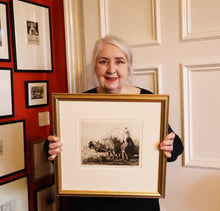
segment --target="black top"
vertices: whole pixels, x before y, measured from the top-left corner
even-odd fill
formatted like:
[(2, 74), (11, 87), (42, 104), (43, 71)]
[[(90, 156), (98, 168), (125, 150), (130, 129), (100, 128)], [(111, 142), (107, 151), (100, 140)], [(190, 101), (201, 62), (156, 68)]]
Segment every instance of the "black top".
[[(140, 94), (154, 94), (150, 91), (145, 89), (139, 88), (140, 90)], [(98, 93), (97, 90), (97, 88), (92, 88), (94, 89), (91, 89), (87, 91), (83, 92), (86, 93)]]
[[(65, 203), (69, 204), (64, 207), (68, 207), (68, 211), (78, 210), (79, 211), (88, 211), (92, 210), (101, 211), (156, 211), (160, 211), (159, 203), (159, 199), (155, 198), (116, 198), (94, 197), (68, 197), (70, 198), (65, 198)], [(172, 157), (166, 160), (170, 162), (176, 160), (178, 156), (182, 153), (183, 149), (183, 146), (181, 141), (178, 135), (176, 134), (173, 145)], [(153, 94), (153, 93), (147, 90), (140, 88), (140, 94)], [(97, 93), (97, 89), (93, 88), (85, 92), (86, 93)], [(168, 133), (173, 132), (172, 128), (169, 125), (169, 129)], [(48, 151), (48, 146), (47, 146), (45, 151)], [(62, 206), (62, 199), (61, 201), (61, 208)], [(45, 144), (48, 145), (48, 143)]]

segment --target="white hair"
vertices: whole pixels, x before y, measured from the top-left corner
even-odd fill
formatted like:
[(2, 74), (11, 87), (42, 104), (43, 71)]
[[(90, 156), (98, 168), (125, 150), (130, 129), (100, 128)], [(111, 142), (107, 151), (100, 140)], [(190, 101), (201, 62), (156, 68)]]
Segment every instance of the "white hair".
[[(129, 76), (131, 76), (133, 72), (133, 66), (132, 68), (133, 58), (132, 51), (128, 44), (123, 40), (120, 38), (116, 36), (110, 35), (106, 35), (105, 37), (100, 39), (96, 41), (93, 52), (92, 57), (90, 69), (91, 73), (94, 79), (96, 64), (96, 60), (99, 53), (102, 48), (104, 43), (106, 43), (114, 45), (120, 49), (125, 55), (127, 59), (128, 63), (128, 68)], [(97, 79), (95, 79), (95, 82), (97, 86)]]

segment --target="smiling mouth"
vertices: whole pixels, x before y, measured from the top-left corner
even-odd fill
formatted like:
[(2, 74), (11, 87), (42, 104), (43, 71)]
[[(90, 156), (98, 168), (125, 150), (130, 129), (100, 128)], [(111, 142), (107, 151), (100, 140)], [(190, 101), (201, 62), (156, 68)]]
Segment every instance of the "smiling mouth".
[(114, 81), (118, 79), (118, 77), (105, 77), (106, 80), (110, 81)]

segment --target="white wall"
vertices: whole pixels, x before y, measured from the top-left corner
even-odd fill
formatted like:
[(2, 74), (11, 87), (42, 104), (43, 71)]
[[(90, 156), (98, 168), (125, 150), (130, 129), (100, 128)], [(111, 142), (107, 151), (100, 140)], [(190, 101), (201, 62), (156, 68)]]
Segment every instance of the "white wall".
[[(150, 89), (156, 93), (170, 94), (170, 116), (169, 121), (175, 131), (181, 136), (185, 146), (184, 154), (175, 162), (167, 164), (167, 172), (166, 198), (160, 200), (162, 211), (220, 211), (220, 174), (219, 170), (220, 164), (219, 142), (220, 132), (220, 100), (219, 96), (220, 86), (220, 50), (220, 0), (99, 0), (83, 0), (82, 11), (75, 5), (68, 9), (84, 19), (84, 27), (72, 25), (76, 29), (84, 31), (80, 35), (76, 33), (71, 37), (84, 35), (85, 59), (87, 68), (95, 40), (107, 33), (115, 34), (124, 38), (132, 46), (134, 57), (134, 84)], [(80, 90), (90, 87), (89, 82), (82, 77), (77, 79), (85, 82), (86, 86)], [(72, 54), (77, 58), (82, 56), (73, 49)], [(81, 68), (83, 76), (87, 69)], [(78, 0), (70, 1), (77, 4)], [(70, 72), (74, 75), (74, 69)]]

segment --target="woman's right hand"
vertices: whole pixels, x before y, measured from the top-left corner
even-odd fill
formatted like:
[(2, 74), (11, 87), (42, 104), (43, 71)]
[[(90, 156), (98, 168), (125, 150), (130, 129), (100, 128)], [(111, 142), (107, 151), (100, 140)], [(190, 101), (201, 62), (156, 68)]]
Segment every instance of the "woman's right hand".
[(57, 156), (58, 153), (64, 150), (62, 148), (63, 145), (62, 141), (61, 143), (58, 137), (50, 135), (51, 136), (48, 136), (49, 145), (49, 149), (48, 152), (50, 156), (48, 158), (49, 161), (53, 161)]

